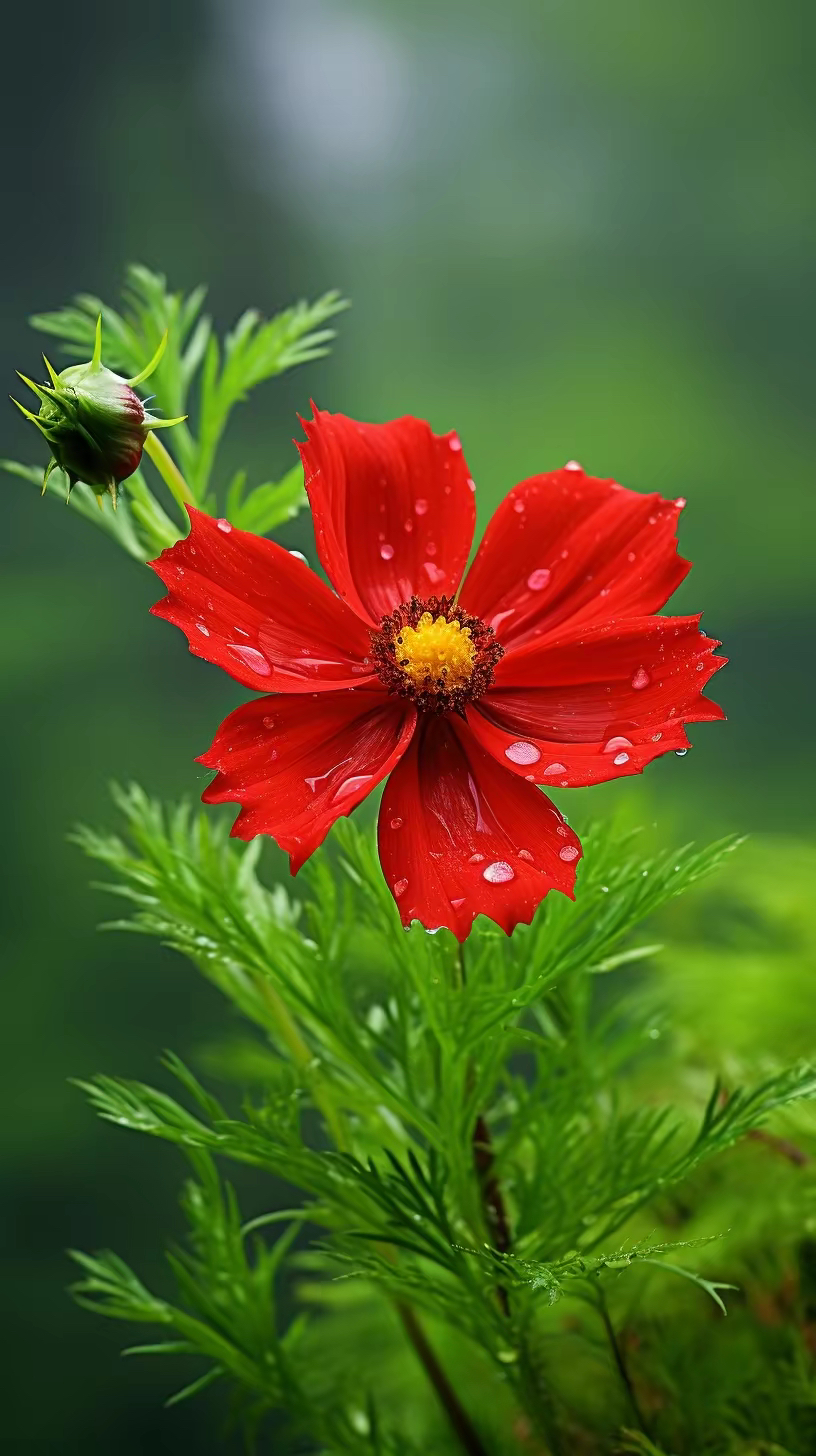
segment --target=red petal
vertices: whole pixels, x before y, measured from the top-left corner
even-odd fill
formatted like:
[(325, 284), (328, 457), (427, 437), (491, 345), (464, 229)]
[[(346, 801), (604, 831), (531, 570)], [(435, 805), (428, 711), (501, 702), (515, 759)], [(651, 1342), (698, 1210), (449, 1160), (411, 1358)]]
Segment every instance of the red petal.
[(424, 717), (409, 749), (386, 785), (379, 814), (379, 850), (384, 873), (398, 904), (404, 926), (417, 917), (426, 928), (449, 927), (460, 941), (468, 937), (475, 914), (485, 914), (509, 934), (518, 923), (529, 923), (539, 903), (553, 887), (572, 897), (580, 843), (550, 801), (538, 790), (503, 771), (463, 725), (450, 718)]
[(675, 530), (682, 502), (665, 501), (657, 494), (641, 495), (609, 481), (589, 477), (579, 468), (567, 468), (527, 479), (510, 492), (493, 516), (462, 588), (461, 605), (493, 626), (504, 647), (516, 646), (534, 633), (550, 632), (564, 622), (587, 624), (621, 617), (640, 616), (660, 610), (685, 576), (691, 564), (676, 554)]
[(219, 728), (211, 748), (198, 761), (220, 772), (201, 796), (205, 803), (238, 802), (243, 806), (231, 833), (247, 841), (259, 834), (270, 834), (290, 856), (293, 875), (320, 844), (337, 818), (349, 814), (399, 761), (412, 736), (416, 720), (415, 709), (376, 692), (353, 691), (318, 698), (311, 694), (267, 697), (252, 700), (234, 711)]
[(315, 526), (320, 561), (341, 597), (373, 625), (414, 594), (423, 597), (456, 593), (469, 553), (475, 522), (473, 487), (457, 436), (436, 436), (425, 421), (407, 416), (384, 424), (361, 424), (343, 415), (319, 411), (314, 407), (314, 419), (302, 422), (308, 441), (299, 444)]
[(670, 750), (681, 751), (689, 746), (683, 723), (722, 719), (723, 710), (702, 695), (702, 688), (726, 660), (713, 654), (719, 643), (702, 635), (697, 616), (688, 618), (653, 617), (620, 621), (600, 627), (564, 632), (556, 639), (539, 639), (503, 658), (497, 666), (495, 686), (466, 712), (475, 736), (502, 764), (524, 778), (550, 785), (577, 787), (640, 772), (650, 760)]
[(169, 620), (185, 632), (192, 653), (223, 668), (245, 686), (263, 692), (301, 693), (307, 688), (319, 690), (337, 689), (371, 681), (374, 676), (364, 661), (371, 646), (367, 629), (348, 607), (335, 596), (305, 563), (272, 541), (238, 529), (188, 507), (191, 523), (189, 535), (164, 552), (151, 564), (170, 592), (151, 609), (154, 615)]

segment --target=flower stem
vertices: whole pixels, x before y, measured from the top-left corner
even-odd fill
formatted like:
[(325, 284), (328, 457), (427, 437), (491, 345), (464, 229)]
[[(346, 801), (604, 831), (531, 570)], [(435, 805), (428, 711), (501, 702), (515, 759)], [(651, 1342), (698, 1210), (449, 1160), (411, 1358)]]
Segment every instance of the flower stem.
[(174, 460), (158, 437), (151, 430), (147, 435), (144, 448), (176, 501), (182, 507), (187, 504), (195, 504), (195, 497)]

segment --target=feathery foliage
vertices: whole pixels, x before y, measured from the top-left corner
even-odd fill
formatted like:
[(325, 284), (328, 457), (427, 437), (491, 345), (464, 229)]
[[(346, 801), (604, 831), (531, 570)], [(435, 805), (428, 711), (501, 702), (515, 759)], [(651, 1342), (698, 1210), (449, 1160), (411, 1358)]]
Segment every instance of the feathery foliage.
[[(180, 952), (223, 993), (259, 1037), (254, 1093), (237, 1109), (223, 1105), (174, 1056), (164, 1060), (178, 1091), (102, 1075), (83, 1084), (94, 1108), (109, 1122), (174, 1143), (192, 1160), (199, 1192), (185, 1197), (194, 1253), (170, 1258), (182, 1304), (158, 1303), (112, 1255), (88, 1263), (77, 1294), (102, 1312), (170, 1326), (165, 1353), (199, 1353), (211, 1363), (184, 1393), (228, 1381), (247, 1431), (269, 1410), (287, 1412), (292, 1449), (394, 1451), (397, 1438), (454, 1451), (439, 1408), (399, 1390), (402, 1319), (423, 1320), (459, 1376), (469, 1420), (482, 1452), (662, 1451), (699, 1456), (763, 1449), (739, 1444), (745, 1386), (709, 1406), (709, 1429), (667, 1413), (687, 1354), (679, 1335), (724, 1318), (745, 1325), (744, 1267), (727, 1223), (710, 1227), (707, 1190), (774, 1144), (767, 1119), (816, 1097), (816, 1068), (767, 1068), (744, 1085), (690, 1083), (677, 1063), (675, 1095), (660, 1102), (641, 1096), (645, 1076), (667, 1052), (649, 988), (667, 906), (727, 861), (737, 841), (653, 856), (631, 835), (591, 831), (576, 903), (550, 896), (533, 923), (508, 938), (479, 921), (463, 952), (447, 932), (403, 931), (375, 863), (372, 837), (345, 821), (304, 870), (294, 896), (258, 877), (258, 845), (238, 845), (219, 820), (183, 807), (168, 811), (135, 787), (115, 794), (127, 826), (123, 837), (82, 829), (76, 835), (128, 912), (109, 926), (156, 938)], [(249, 1220), (252, 1233), (283, 1220), (288, 1231), (247, 1261), (237, 1204), (218, 1170), (229, 1161), (261, 1169), (299, 1192), (287, 1211)], [(387, 1322), (364, 1381), (341, 1332), (356, 1318), (364, 1341)], [(274, 1324), (273, 1277), (295, 1280), (298, 1309), (285, 1329)], [(592, 1373), (604, 1398), (595, 1405), (576, 1393), (574, 1369)], [(792, 1342), (790, 1376), (802, 1404), (802, 1334)], [(208, 1246), (197, 1207), (230, 1231)], [(635, 1361), (627, 1346), (636, 1330), (646, 1349)], [(290, 1243), (301, 1228), (310, 1251)]]

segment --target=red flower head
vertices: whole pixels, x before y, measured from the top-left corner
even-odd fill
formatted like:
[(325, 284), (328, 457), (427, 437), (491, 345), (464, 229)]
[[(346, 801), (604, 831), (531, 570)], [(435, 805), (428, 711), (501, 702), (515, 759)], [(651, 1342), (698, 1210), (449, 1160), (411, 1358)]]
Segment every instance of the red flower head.
[(409, 417), (376, 426), (315, 410), (300, 448), (320, 559), (334, 592), (294, 553), (192, 509), (190, 533), (152, 564), (170, 591), (152, 610), (186, 632), (191, 652), (222, 667), (246, 687), (264, 694), (229, 715), (201, 762), (218, 773), (203, 795), (205, 803), (237, 802), (242, 806), (232, 833), (243, 839), (269, 833), (288, 854), (295, 874), (332, 827), (386, 778), (378, 829), (380, 860), (405, 925), (416, 917), (428, 928), (446, 926), (462, 941), (479, 912), (509, 932), (530, 918), (551, 887), (572, 896), (581, 843), (537, 784), (574, 788), (640, 772), (655, 756), (689, 746), (683, 723), (724, 717), (700, 690), (722, 663), (696, 617), (656, 617), (690, 567), (676, 552), (675, 529), (681, 505), (588, 476), (577, 464), (523, 481), (500, 504), (463, 582), (475, 524), (474, 487), (456, 434), (436, 436), (425, 422)]

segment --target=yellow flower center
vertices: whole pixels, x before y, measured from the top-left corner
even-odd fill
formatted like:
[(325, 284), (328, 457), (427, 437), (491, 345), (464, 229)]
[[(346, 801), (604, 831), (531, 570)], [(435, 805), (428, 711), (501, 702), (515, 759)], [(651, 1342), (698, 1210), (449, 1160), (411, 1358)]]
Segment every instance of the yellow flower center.
[(416, 690), (427, 690), (437, 686), (447, 691), (455, 691), (465, 687), (470, 682), (477, 651), (470, 628), (440, 614), (435, 617), (427, 609), (420, 616), (415, 626), (404, 625), (396, 638), (394, 649), (395, 661)]
[(382, 618), (378, 628), (371, 632), (372, 657), (381, 680), (390, 693), (412, 700), (419, 712), (437, 714), (453, 712), (463, 715), (466, 704), (481, 697), (493, 683), (494, 669), (504, 652), (492, 629), (480, 619), (470, 615), (447, 596), (422, 599), (415, 595)]

